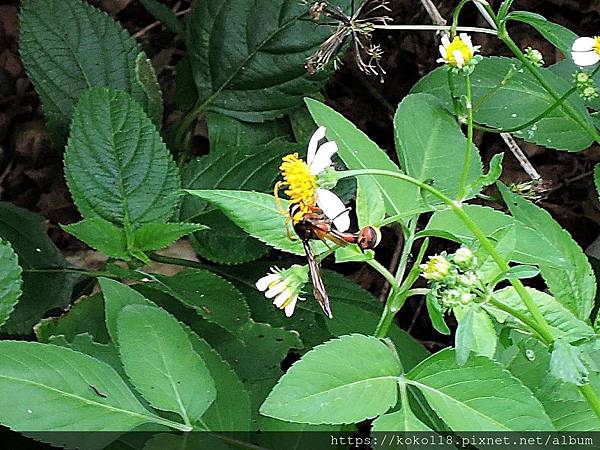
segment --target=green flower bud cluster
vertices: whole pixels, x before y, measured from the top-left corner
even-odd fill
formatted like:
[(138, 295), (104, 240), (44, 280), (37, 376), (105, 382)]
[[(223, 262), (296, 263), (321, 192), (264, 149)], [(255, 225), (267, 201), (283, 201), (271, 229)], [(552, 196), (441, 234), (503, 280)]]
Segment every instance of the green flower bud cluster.
[(589, 72), (583, 71), (579, 71), (574, 74), (574, 82), (578, 90), (579, 90), (580, 96), (586, 100), (591, 100), (599, 96), (597, 91), (597, 87), (595, 81), (591, 76)]
[(531, 47), (527, 47), (529, 48), (526, 48), (524, 54), (527, 59), (533, 64), (538, 67), (541, 67), (545, 65), (545, 64), (542, 53), (538, 50)]
[(448, 255), (444, 252), (441, 254), (430, 257), (428, 261), (420, 266), (422, 276), (431, 283), (431, 295), (436, 298), (443, 308), (447, 310), (460, 305), (467, 305), (475, 300), (481, 290), (481, 283), (476, 270), (477, 262), (477, 258), (469, 248), (465, 247), (461, 247), (453, 254)]

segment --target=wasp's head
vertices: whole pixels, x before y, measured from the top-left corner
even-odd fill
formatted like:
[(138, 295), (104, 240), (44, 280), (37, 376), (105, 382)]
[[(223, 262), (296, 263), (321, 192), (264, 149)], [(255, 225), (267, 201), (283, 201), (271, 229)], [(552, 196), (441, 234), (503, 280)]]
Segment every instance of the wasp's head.
[(360, 248), (364, 251), (369, 249), (373, 249), (378, 246), (381, 240), (381, 234), (380, 229), (372, 226), (367, 226), (360, 231), (358, 235), (357, 243)]

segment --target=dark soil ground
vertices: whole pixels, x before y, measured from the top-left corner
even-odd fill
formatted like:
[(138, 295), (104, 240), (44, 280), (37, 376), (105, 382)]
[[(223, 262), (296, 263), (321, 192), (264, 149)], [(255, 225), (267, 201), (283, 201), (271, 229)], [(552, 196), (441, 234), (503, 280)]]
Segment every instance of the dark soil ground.
[[(18, 0), (0, 0), (0, 199), (42, 214), (49, 219), (49, 233), (59, 247), (67, 252), (81, 249), (82, 244), (63, 233), (56, 224), (77, 221), (78, 214), (69, 197), (62, 174), (62, 152), (52, 148), (44, 123), (39, 100), (23, 69), (18, 53)], [(384, 47), (387, 76), (384, 84), (359, 72), (349, 57), (325, 90), (328, 103), (348, 117), (384, 148), (393, 150), (392, 115), (396, 105), (419, 79), (436, 66), (437, 44), (435, 35), (430, 32), (382, 32), (375, 34), (375, 41)], [(552, 184), (547, 197), (540, 203), (567, 229), (584, 248), (597, 238), (600, 229), (600, 208), (591, 175), (594, 165), (600, 161), (600, 153), (596, 146), (578, 154), (559, 152), (520, 143), (543, 178)], [(137, 37), (157, 68), (166, 101), (166, 122), (173, 122), (178, 117), (174, 107), (174, 66), (182, 53), (182, 43), (155, 21), (136, 0), (90, 0), (94, 4), (108, 12)], [(592, 36), (600, 33), (597, 26), (600, 22), (600, 2), (593, 0), (517, 0), (514, 7), (539, 13), (583, 36)], [(440, 337), (432, 330), (421, 303), (408, 304), (401, 320), (403, 325), (433, 348)], [(413, 23), (430, 24), (431, 20), (417, 0), (391, 0), (393, 23), (402, 24)], [(540, 49), (547, 64), (553, 64), (561, 55), (533, 31), (516, 25), (512, 30), (514, 39), (524, 48), (530, 46)], [(497, 135), (487, 135), (477, 140), (485, 162), (494, 154), (507, 151), (507, 147)], [(507, 152), (503, 180), (510, 183), (528, 179), (513, 157)], [(483, 46), (484, 54), (508, 55), (507, 51), (499, 41), (488, 35), (476, 35), (476, 41)], [(374, 282), (370, 273), (360, 270), (351, 276), (378, 294), (384, 287)], [(486, 26), (473, 7), (465, 9), (465, 24)], [(449, 18), (457, 1), (434, 1), (445, 18)], [(166, 4), (178, 11), (184, 11), (190, 7), (190, 0), (164, 0)], [(382, 262), (389, 263), (396, 248), (394, 239), (388, 239), (389, 244), (382, 251)], [(200, 137), (198, 153), (207, 151)], [(501, 1), (490, 1), (496, 8)]]

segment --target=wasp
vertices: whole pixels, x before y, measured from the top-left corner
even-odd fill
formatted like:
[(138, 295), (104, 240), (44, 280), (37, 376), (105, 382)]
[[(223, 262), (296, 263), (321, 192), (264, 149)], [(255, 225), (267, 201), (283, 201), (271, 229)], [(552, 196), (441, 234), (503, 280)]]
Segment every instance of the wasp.
[[(329, 241), (341, 246), (346, 246), (350, 244), (357, 244), (362, 251), (375, 248), (381, 240), (381, 234), (378, 228), (370, 226), (365, 227), (357, 233), (353, 233), (337, 230), (333, 224), (333, 219), (328, 218), (320, 209), (315, 207), (311, 213), (305, 213), (297, 222), (292, 220), (294, 231), (302, 242), (307, 260), (315, 298), (328, 318), (333, 318), (328, 295), (322, 280), (319, 263), (316, 258), (310, 242), (312, 240)], [(296, 204), (291, 204), (289, 211), (290, 217), (294, 217), (300, 207)], [(340, 214), (347, 214), (347, 209)]]

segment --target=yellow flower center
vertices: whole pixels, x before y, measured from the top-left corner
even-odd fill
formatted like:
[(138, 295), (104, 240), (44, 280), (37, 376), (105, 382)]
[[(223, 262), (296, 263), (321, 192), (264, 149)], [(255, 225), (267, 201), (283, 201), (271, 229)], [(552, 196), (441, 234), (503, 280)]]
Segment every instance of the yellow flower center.
[(306, 162), (299, 158), (298, 154), (296, 153), (284, 156), (280, 169), (284, 181), (276, 187), (276, 192), (279, 186), (286, 186), (285, 194), (289, 197), (291, 203), (299, 205), (300, 208), (293, 218), (295, 223), (305, 214), (311, 212), (316, 203), (316, 195), (317, 185), (316, 178), (312, 175)]
[(600, 55), (600, 36), (594, 36), (595, 44), (593, 45), (593, 49), (596, 53)]
[(447, 48), (446, 50), (447, 52), (446, 59), (449, 64), (455, 66), (459, 66), (454, 54), (457, 50), (461, 54), (464, 60), (464, 64), (468, 64), (474, 55), (472, 50), (467, 43), (464, 42), (459, 36), (455, 36), (453, 40)]

